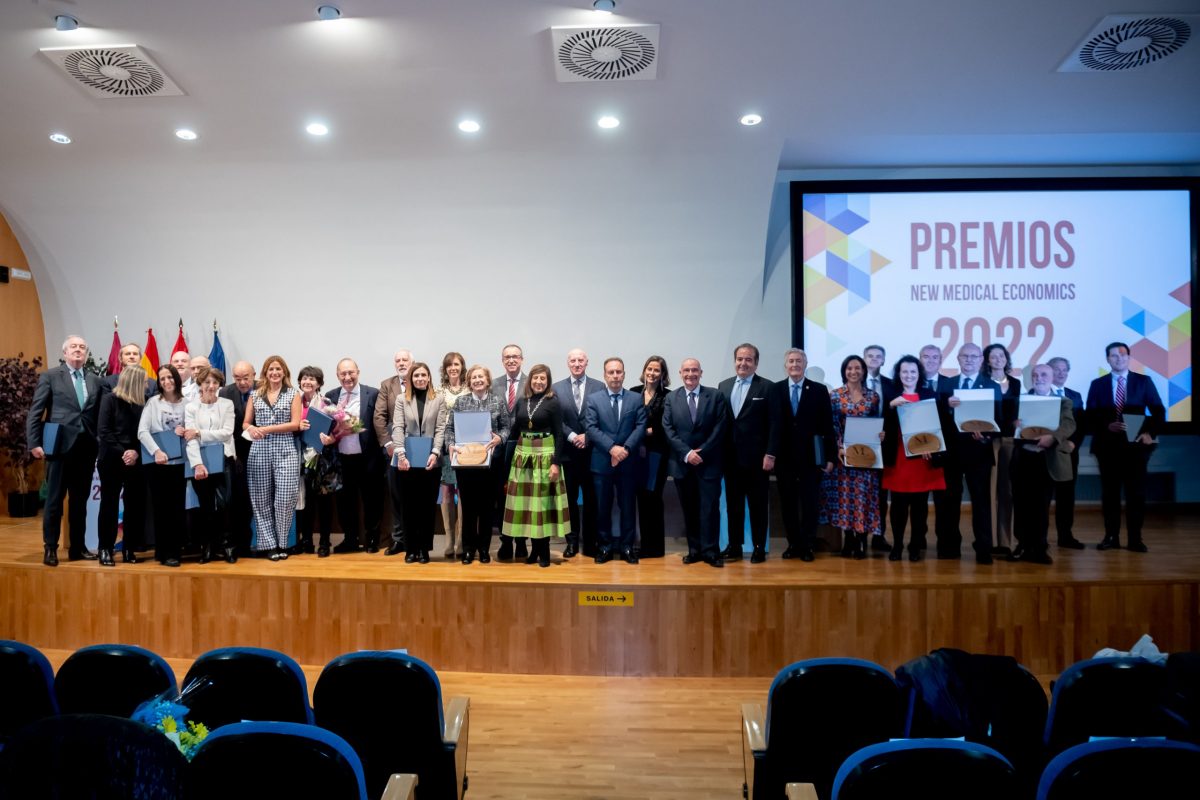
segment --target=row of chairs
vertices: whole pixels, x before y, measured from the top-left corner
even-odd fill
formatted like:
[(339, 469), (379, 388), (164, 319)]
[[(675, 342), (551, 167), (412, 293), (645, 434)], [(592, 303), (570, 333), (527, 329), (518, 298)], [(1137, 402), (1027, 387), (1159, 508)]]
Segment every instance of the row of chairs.
[[(797, 662), (781, 670), (770, 687), (766, 705), (742, 705), (744, 796), (751, 800), (783, 797), (787, 783), (809, 784), (815, 798), (867, 797), (851, 787), (884, 771), (879, 761), (893, 763), (892, 780), (899, 780), (909, 765), (924, 764), (911, 775), (924, 775), (923, 782), (910, 785), (922, 795), (938, 794), (931, 777), (945, 777), (948, 794), (962, 796), (964, 785), (983, 798), (995, 787), (1008, 787), (997, 796), (1016, 798), (1038, 796), (1039, 787), (1065, 752), (1079, 759), (1092, 751), (1078, 749), (1098, 737), (1167, 737), (1191, 742), (1164, 757), (1199, 764), (1200, 722), (1193, 709), (1178, 714), (1176, 687), (1164, 665), (1135, 657), (1091, 659), (1068, 667), (1054, 683), (1050, 703), (1036, 678), (1011, 658), (943, 649), (904, 665), (894, 675), (880, 665), (857, 659), (822, 658)], [(980, 771), (969, 784), (963, 784), (952, 764)], [(1149, 758), (1147, 746), (1138, 741), (1134, 757)], [(1194, 671), (1189, 677), (1193, 698), (1196, 692)]]
[[(298, 664), (287, 655), (272, 650), (238, 647), (213, 650), (195, 659), (183, 681), (189, 718), (203, 722), (212, 732), (196, 757), (213, 747), (229, 752), (256, 752), (251, 760), (273, 774), (272, 764), (292, 764), (293, 758), (275, 758), (284, 748), (307, 747), (328, 750), (340, 741), (346, 745), (339, 758), (356, 765), (363, 778), (365, 797), (380, 798), (394, 773), (417, 775), (416, 798), (460, 800), (467, 787), (466, 762), (469, 725), (469, 699), (452, 697), (444, 711), (440, 683), (433, 669), (416, 657), (393, 651), (363, 651), (340, 656), (325, 666), (314, 688), (311, 708), (306, 679)], [(43, 653), (20, 642), (0, 641), (0, 683), (12, 701), (0, 705), (0, 746), (9, 741), (0, 754), (6, 754), (34, 721), (63, 716), (130, 717), (144, 701), (179, 693), (174, 672), (163, 658), (143, 648), (127, 645), (100, 645), (83, 648), (70, 655), (55, 675)], [(234, 736), (261, 739), (262, 754), (245, 747), (217, 743)], [(317, 738), (315, 745), (281, 741), (306, 732)]]

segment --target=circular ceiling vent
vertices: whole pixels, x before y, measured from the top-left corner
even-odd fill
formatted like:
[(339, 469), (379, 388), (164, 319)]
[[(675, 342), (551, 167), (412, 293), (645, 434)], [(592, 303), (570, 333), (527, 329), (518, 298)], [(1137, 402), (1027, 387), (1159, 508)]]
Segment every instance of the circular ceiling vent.
[(1090, 37), (1080, 49), (1079, 60), (1087, 69), (1103, 71), (1123, 70), (1140, 67), (1163, 58), (1179, 50), (1190, 38), (1191, 28), (1184, 20), (1167, 17), (1154, 17), (1134, 20), (1107, 29)]
[(590, 80), (614, 80), (625, 79), (640, 73), (654, 62), (656, 53), (654, 45), (649, 38), (639, 32), (622, 28), (599, 28), (583, 30), (570, 36), (558, 47), (558, 59), (562, 68), (583, 79)]
[(90, 88), (115, 96), (137, 97), (156, 94), (164, 88), (164, 77), (157, 67), (131, 54), (117, 50), (97, 49), (84, 49), (73, 52), (64, 59), (63, 66), (70, 75)]

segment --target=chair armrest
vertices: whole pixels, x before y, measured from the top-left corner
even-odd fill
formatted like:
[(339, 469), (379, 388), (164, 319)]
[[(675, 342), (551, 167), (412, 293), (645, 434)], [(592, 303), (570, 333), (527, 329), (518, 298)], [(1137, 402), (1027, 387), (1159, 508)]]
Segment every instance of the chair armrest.
[(466, 775), (466, 766), (469, 729), (469, 697), (451, 697), (445, 715), (445, 731), (443, 737), (443, 742), (447, 749), (453, 748), (456, 780), (457, 797), (461, 800), (465, 791)]
[(414, 800), (416, 787), (418, 782), (418, 776), (414, 774), (397, 773), (390, 776), (380, 800)]
[(764, 757), (766, 751), (765, 728), (765, 714), (762, 704), (741, 704), (745, 796), (750, 800), (754, 800), (754, 783), (757, 761)]
[(788, 783), (786, 786), (786, 794), (787, 800), (818, 800), (818, 796), (815, 790), (815, 786), (810, 783)]

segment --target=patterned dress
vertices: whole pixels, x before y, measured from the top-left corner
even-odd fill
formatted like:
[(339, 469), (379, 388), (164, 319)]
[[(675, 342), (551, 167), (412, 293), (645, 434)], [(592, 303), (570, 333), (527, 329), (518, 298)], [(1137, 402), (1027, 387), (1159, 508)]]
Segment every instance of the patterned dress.
[[(289, 535), (296, 509), (300, 482), (300, 460), (294, 432), (268, 434), (265, 438), (253, 441), (247, 461), (247, 477), (256, 530), (254, 549), (262, 551), (278, 550), (289, 546)], [(291, 422), (291, 404), (298, 390), (289, 388), (281, 390), (274, 405), (269, 404), (265, 398), (257, 393), (253, 395), (254, 423), (257, 428)]]
[[(879, 506), (880, 470), (847, 467), (837, 458), (834, 468), (823, 480), (820, 522), (844, 530), (860, 533), (878, 534), (882, 529)], [(870, 417), (879, 415), (881, 400), (877, 393), (864, 387), (862, 400), (853, 403), (847, 387), (841, 387), (830, 392), (835, 436), (840, 446), (843, 440), (846, 416)]]

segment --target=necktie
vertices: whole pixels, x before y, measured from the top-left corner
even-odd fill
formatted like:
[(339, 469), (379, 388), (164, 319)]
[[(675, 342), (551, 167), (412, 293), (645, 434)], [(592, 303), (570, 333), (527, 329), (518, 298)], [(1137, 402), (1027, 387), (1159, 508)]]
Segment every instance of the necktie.
[(972, 379), (964, 376), (961, 388), (964, 390), (969, 390), (971, 387)]
[(574, 398), (577, 412), (582, 412), (582, 379), (577, 379), (574, 383)]
[(738, 379), (736, 383), (733, 395), (733, 411), (735, 416), (739, 415), (744, 401), (745, 387), (745, 379)]
[(615, 416), (619, 417), (619, 413), (618, 406), (619, 395), (614, 393), (611, 396), (612, 409)]
[(337, 406), (339, 410), (344, 410), (347, 406), (351, 397), (350, 393), (343, 391), (339, 400)]
[(1115, 398), (1115, 402), (1116, 412), (1118, 416), (1122, 414), (1126, 398), (1126, 378), (1123, 376), (1119, 376), (1117, 382)]
[(697, 406), (696, 391), (688, 392), (689, 404), (689, 408), (691, 420), (694, 423), (697, 417)]
[(75, 390), (80, 409), (83, 409), (85, 402), (85, 395), (83, 377), (81, 370), (73, 370), (73, 374)]
[(509, 382), (507, 396), (507, 405), (510, 412), (513, 410), (515, 402), (515, 390), (516, 382), (511, 378), (509, 378)]
[(873, 392), (878, 392), (878, 378), (872, 377), (869, 381), (869, 387)]
[(1056, 396), (1060, 397), (1060, 398), (1064, 396), (1064, 394), (1063, 389), (1060, 388), (1056, 388), (1055, 391)]
[(791, 404), (793, 415), (797, 414), (800, 395), (800, 384), (793, 383), (791, 389)]

